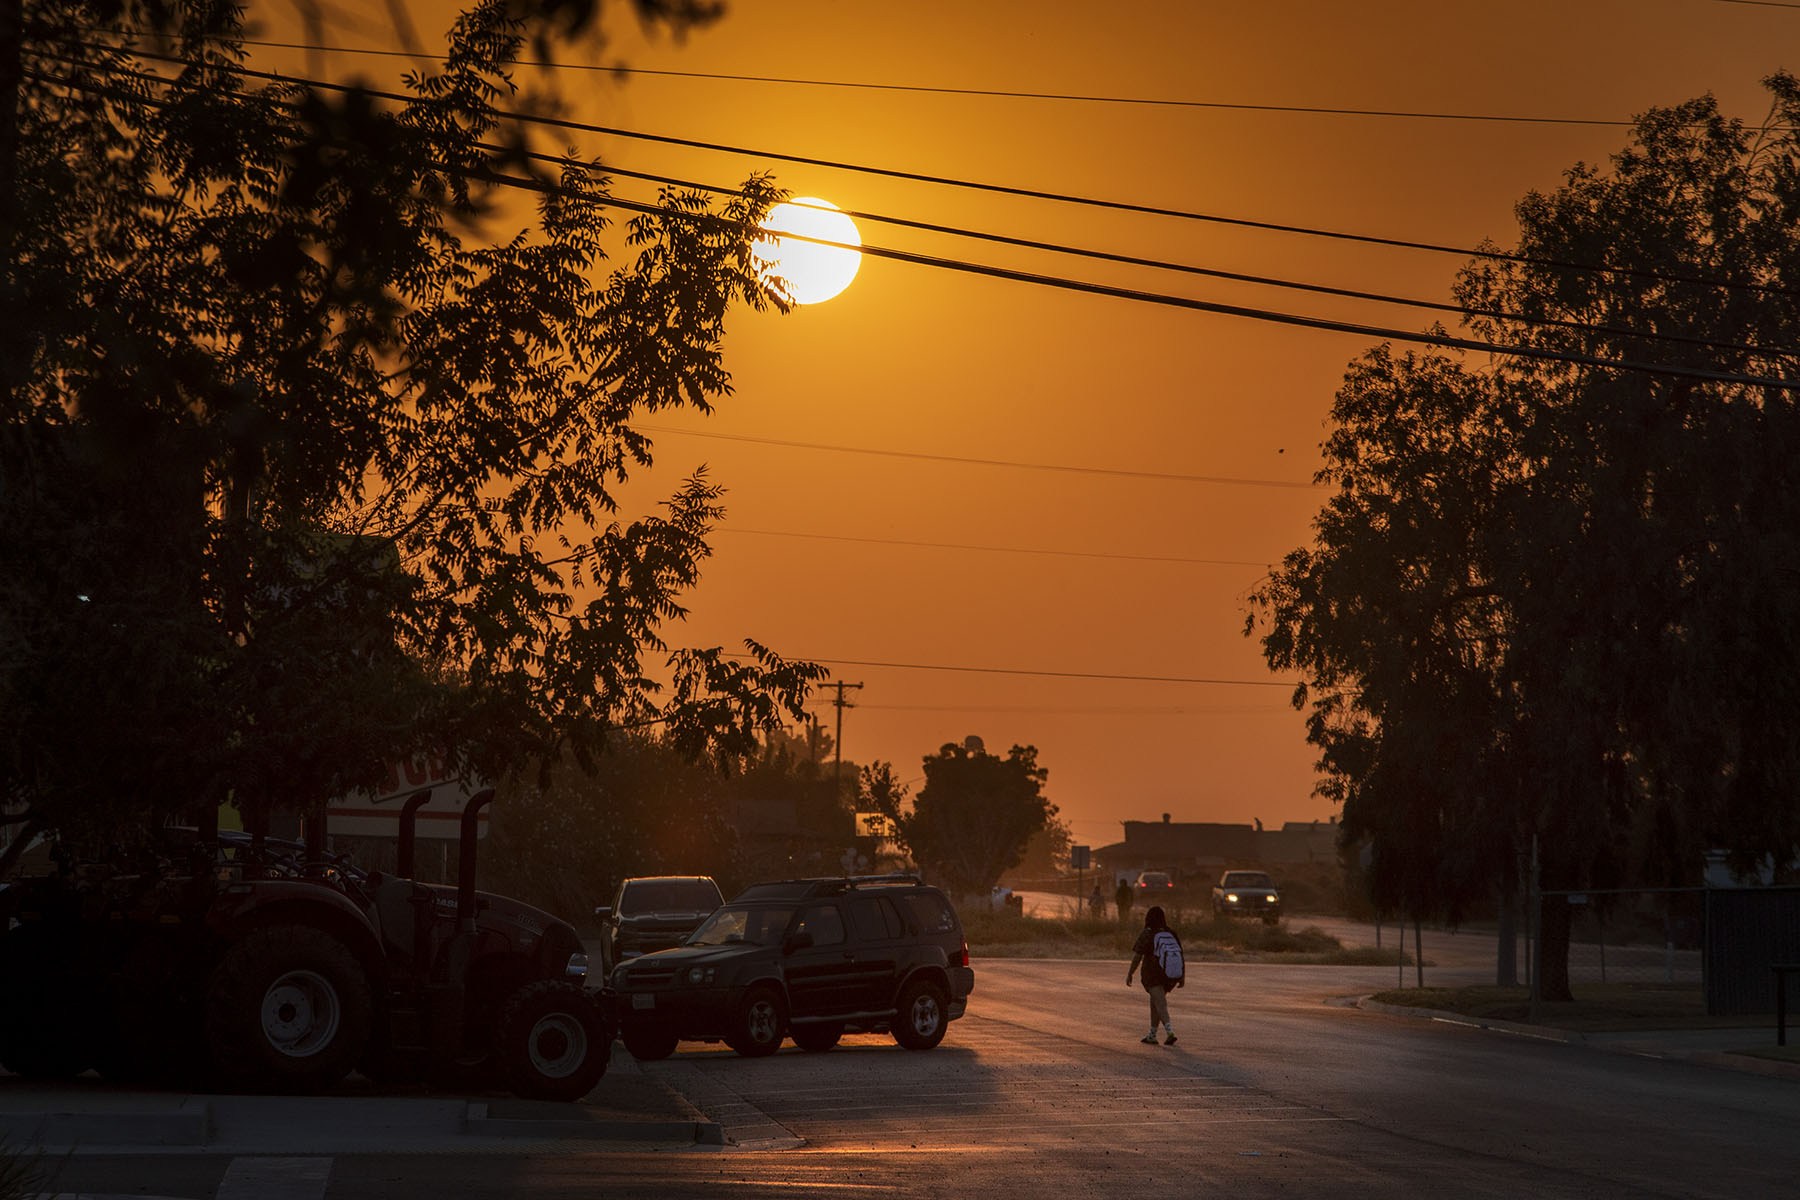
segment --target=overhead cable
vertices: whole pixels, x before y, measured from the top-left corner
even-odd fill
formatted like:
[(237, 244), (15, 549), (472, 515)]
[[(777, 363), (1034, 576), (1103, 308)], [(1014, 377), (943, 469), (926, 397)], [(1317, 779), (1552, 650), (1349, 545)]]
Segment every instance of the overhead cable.
[[(549, 116), (495, 108), (494, 115), (523, 123), (798, 164), (1005, 195), (1093, 207), (1110, 210), (1336, 240), (1587, 273), (1609, 274), (1735, 290), (1800, 297), (1800, 291), (1764, 284), (1710, 279), (1700, 276), (1638, 268), (1574, 262), (1504, 251), (1463, 247), (1263, 221), (973, 181), (649, 133)], [(417, 96), (238, 67), (224, 68), (245, 76), (385, 99), (405, 104), (417, 103)], [(128, 52), (143, 59), (187, 65), (184, 59), (133, 49)]]
[[(1451, 314), (1461, 318), (1469, 316), (1546, 328), (1560, 328), (1625, 338), (1732, 351), (1767, 358), (1783, 357), (1791, 353), (1690, 335), (1595, 324), (1564, 318), (1528, 315), (1493, 309), (1465, 308), (1455, 304), (1392, 295), (1109, 252), (855, 210), (842, 210), (853, 219), (1043, 252), (1268, 287)], [(739, 188), (608, 165), (601, 167), (607, 175), (726, 195), (738, 194)], [(556, 164), (567, 164), (569, 157), (477, 142), (475, 148)], [(145, 72), (124, 71), (132, 77), (167, 85), (192, 88), (201, 86)], [(66, 62), (78, 61), (55, 55), (44, 56)]]
[[(1516, 343), (1491, 342), (1434, 331), (1413, 331), (1205, 300), (1024, 271), (865, 244), (858, 245), (784, 231), (785, 238), (856, 251), (869, 256), (1061, 290), (1282, 325), (1352, 334), (1367, 338), (1583, 366), (1786, 391), (1800, 390), (1800, 382), (1773, 377), (1726, 372), (1700, 367), (1613, 358)], [(433, 168), (490, 184), (548, 195), (570, 196), (629, 211), (690, 222), (716, 222), (722, 219), (710, 213), (690, 213), (616, 197), (597, 198), (547, 181), (445, 163), (429, 163)], [(27, 77), (76, 88), (84, 85), (27, 69)]]
[[(520, 58), (517, 65), (555, 71), (568, 71), (619, 76), (635, 76), (966, 97), (1283, 114), (1410, 119), (1454, 122), (1613, 127), (1630, 127), (1633, 121), (1614, 118), (1543, 117), (1512, 114), (1455, 113), (1421, 110), (1391, 110), (1148, 97), (994, 89), (633, 67)], [(243, 38), (232, 40), (238, 44), (260, 48), (440, 62), (448, 61), (450, 55), (417, 51)], [(98, 27), (94, 31), (125, 37), (146, 36), (145, 31)]]

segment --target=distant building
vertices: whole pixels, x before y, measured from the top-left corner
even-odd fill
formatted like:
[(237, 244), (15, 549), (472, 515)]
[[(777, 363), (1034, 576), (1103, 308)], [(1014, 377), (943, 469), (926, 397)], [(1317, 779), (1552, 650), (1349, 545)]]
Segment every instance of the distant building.
[(1338, 828), (1334, 818), (1326, 822), (1287, 822), (1278, 830), (1263, 829), (1259, 821), (1255, 825), (1172, 821), (1168, 813), (1159, 821), (1124, 821), (1124, 841), (1095, 848), (1091, 855), (1101, 870), (1116, 880), (1131, 880), (1141, 871), (1167, 871), (1178, 881), (1212, 876), (1224, 868), (1245, 865), (1278, 865), (1336, 861)]

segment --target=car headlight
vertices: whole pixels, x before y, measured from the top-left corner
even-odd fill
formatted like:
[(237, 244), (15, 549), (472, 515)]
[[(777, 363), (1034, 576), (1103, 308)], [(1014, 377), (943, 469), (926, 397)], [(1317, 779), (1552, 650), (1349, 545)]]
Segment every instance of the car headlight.
[(1237, 894), (1229, 893), (1226, 896), (1226, 901), (1230, 903), (1234, 903), (1238, 902), (1239, 898)]
[(628, 978), (628, 968), (623, 965), (616, 967), (611, 977), (611, 985), (616, 992), (625, 989)]
[(1266, 897), (1266, 901), (1272, 903), (1276, 902), (1278, 899), (1277, 895), (1273, 894), (1268, 894)]
[(713, 984), (716, 977), (716, 968), (708, 966), (696, 966), (690, 968), (685, 972), (683, 977), (689, 985), (701, 986)]

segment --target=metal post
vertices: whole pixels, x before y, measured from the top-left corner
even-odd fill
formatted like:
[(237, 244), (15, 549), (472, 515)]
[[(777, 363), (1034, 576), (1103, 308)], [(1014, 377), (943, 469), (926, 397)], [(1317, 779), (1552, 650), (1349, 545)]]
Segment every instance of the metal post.
[(1604, 932), (1604, 916), (1596, 906), (1595, 913), (1598, 932), (1598, 938), (1600, 973), (1600, 980), (1603, 985), (1607, 982), (1606, 953), (1606, 946)]
[(1415, 944), (1415, 961), (1417, 986), (1422, 989), (1424, 985), (1423, 978), (1422, 927), (1419, 918), (1415, 916), (1414, 922)]
[(1542, 891), (1538, 836), (1534, 833), (1532, 843), (1530, 898), (1530, 922), (1532, 933), (1529, 1011), (1529, 1019), (1535, 1023), (1541, 1016), (1541, 956), (1542, 952), (1541, 923)]

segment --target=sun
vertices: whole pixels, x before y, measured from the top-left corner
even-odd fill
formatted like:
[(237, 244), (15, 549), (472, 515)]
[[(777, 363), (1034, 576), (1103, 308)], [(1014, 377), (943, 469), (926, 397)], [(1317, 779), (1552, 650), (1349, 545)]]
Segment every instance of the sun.
[(852, 218), (827, 201), (811, 197), (802, 197), (774, 206), (761, 226), (774, 235), (791, 234), (837, 243), (833, 245), (781, 236), (758, 240), (753, 251), (763, 264), (761, 272), (764, 280), (788, 300), (798, 304), (815, 304), (831, 299), (847, 288), (857, 273), (861, 259), (859, 234)]

